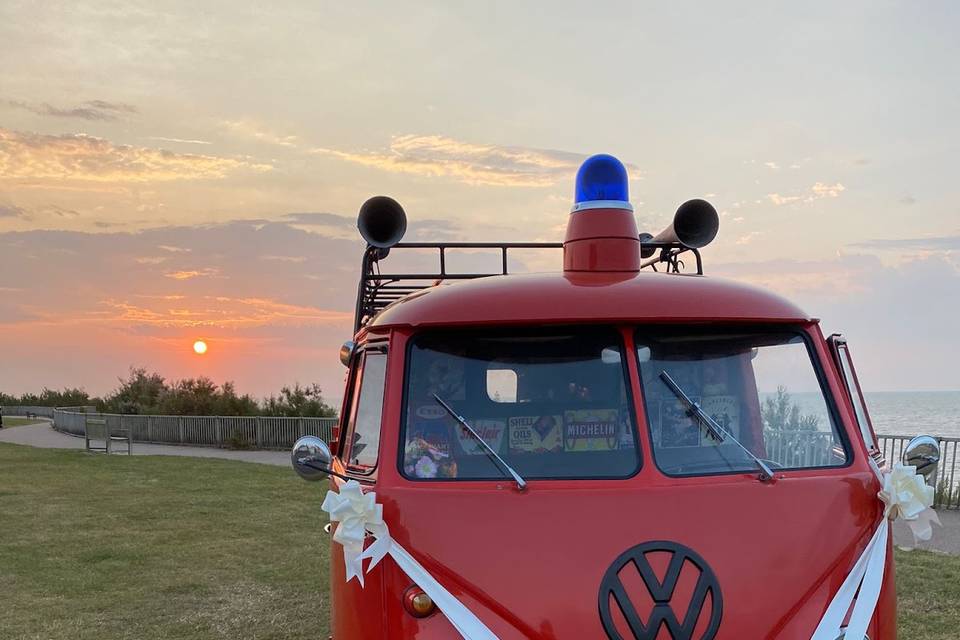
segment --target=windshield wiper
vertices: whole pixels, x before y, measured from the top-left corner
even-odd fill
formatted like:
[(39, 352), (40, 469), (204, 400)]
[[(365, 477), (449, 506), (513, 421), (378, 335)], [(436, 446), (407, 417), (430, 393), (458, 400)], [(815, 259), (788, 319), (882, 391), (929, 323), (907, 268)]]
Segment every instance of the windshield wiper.
[(487, 454), (500, 464), (503, 470), (513, 477), (519, 491), (523, 491), (526, 487), (527, 483), (499, 454), (490, 447), (487, 443), (467, 422), (464, 418), (454, 411), (454, 409), (437, 394), (433, 393), (432, 395), (441, 406), (464, 428), (481, 444)]
[(686, 404), (692, 417), (696, 418), (699, 425), (703, 427), (710, 436), (721, 442), (729, 438), (746, 453), (761, 470), (760, 481), (771, 481), (775, 478), (773, 472), (767, 464), (748, 449), (732, 434), (709, 416), (698, 403), (694, 402), (672, 378), (666, 371), (661, 371), (660, 377), (667, 386), (680, 400)]

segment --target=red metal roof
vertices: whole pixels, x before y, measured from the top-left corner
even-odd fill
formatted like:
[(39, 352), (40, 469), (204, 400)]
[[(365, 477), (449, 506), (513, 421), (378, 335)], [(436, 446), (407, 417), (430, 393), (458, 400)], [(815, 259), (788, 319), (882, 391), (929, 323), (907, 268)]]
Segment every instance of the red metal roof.
[(810, 316), (788, 300), (753, 286), (721, 278), (642, 271), (638, 273), (609, 273), (525, 274), (487, 277), (441, 285), (411, 295), (388, 307), (371, 322), (371, 327), (440, 325), (587, 322), (619, 322), (680, 320), (693, 321), (734, 321), (741, 320), (782, 322), (811, 320)]

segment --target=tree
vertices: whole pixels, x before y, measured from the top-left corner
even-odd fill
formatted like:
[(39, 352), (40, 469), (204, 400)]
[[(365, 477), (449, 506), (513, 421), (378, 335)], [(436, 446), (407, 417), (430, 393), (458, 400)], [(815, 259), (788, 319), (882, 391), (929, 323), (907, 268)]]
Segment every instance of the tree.
[(45, 387), (39, 394), (33, 393), (26, 393), (19, 397), (0, 393), (0, 404), (11, 406), (15, 405), (30, 406), (60, 407), (69, 406), (83, 406), (95, 404), (97, 399), (91, 398), (87, 392), (80, 388), (65, 388), (60, 391), (50, 389)]
[(147, 371), (145, 367), (131, 367), (126, 378), (119, 379), (119, 386), (104, 398), (92, 398), (83, 389), (66, 388), (59, 392), (45, 388), (40, 394), (29, 393), (19, 397), (0, 393), (0, 405), (58, 406), (63, 407), (94, 405), (101, 412), (130, 414), (249, 416), (264, 415), (299, 417), (336, 417), (336, 411), (324, 402), (319, 384), (302, 386), (298, 383), (292, 387), (283, 386), (278, 396), (272, 395), (259, 403), (249, 394), (238, 395), (233, 382), (228, 381), (219, 386), (211, 379), (203, 376), (168, 382), (161, 374)]
[(321, 388), (315, 383), (303, 388), (298, 382), (292, 387), (286, 386), (282, 387), (279, 396), (272, 395), (264, 400), (263, 411), (265, 415), (269, 415), (293, 417), (299, 416), (324, 417), (336, 417), (336, 410), (323, 401)]
[(148, 373), (145, 368), (130, 368), (127, 380), (119, 379), (120, 387), (104, 399), (104, 410), (111, 412), (133, 414), (142, 414), (157, 412), (161, 395), (168, 389), (164, 377), (157, 373)]
[(813, 414), (801, 415), (799, 406), (792, 400), (786, 388), (782, 385), (777, 388), (776, 396), (766, 398), (761, 411), (763, 420), (768, 428), (779, 431), (818, 431), (819, 417)]

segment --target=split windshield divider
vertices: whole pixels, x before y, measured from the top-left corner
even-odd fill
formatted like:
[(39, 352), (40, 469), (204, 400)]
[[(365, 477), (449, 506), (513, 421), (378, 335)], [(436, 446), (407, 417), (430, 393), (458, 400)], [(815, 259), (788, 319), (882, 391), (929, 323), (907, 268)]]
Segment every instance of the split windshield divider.
[(770, 483), (774, 478), (774, 474), (768, 465), (745, 446), (731, 433), (725, 429), (706, 413), (698, 403), (693, 401), (666, 371), (661, 371), (660, 377), (664, 383), (681, 401), (687, 405), (690, 415), (696, 419), (698, 424), (706, 430), (708, 434), (719, 442), (723, 442), (728, 438), (747, 454), (760, 469), (759, 480)]

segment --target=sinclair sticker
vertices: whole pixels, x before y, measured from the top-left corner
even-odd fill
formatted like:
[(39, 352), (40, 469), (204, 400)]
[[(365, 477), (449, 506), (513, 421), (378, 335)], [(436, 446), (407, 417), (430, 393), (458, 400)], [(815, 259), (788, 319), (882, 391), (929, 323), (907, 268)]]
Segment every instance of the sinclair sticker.
[(545, 415), (543, 416), (526, 416), (510, 417), (509, 422), (509, 448), (511, 454), (534, 453), (541, 453), (561, 451), (563, 447), (562, 432), (563, 417), (559, 415)]
[(564, 437), (564, 447), (566, 451), (607, 451), (616, 449), (619, 443), (618, 432), (619, 419), (617, 410), (577, 410), (565, 412)]
[[(499, 453), (507, 423), (501, 420), (490, 420), (480, 419), (469, 421), (470, 425), (485, 442), (495, 451)], [(486, 455), (486, 451), (464, 427), (457, 425), (456, 432), (461, 451), (467, 455)]]

